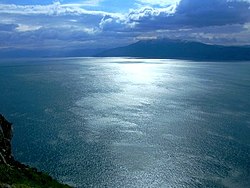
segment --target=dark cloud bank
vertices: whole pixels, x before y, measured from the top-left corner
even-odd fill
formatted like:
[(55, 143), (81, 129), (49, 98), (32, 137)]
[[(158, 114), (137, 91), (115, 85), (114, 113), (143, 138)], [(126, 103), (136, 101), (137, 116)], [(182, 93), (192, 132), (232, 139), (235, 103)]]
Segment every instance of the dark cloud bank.
[(238, 1), (216, 0), (182, 0), (179, 5), (175, 9), (177, 10), (173, 13), (165, 9), (156, 10), (152, 8), (144, 8), (140, 10), (136, 10), (131, 12), (128, 17), (128, 22), (131, 23), (136, 22), (136, 29), (140, 29), (142, 31), (152, 30), (159, 29), (169, 29), (192, 28), (214, 26), (220, 26), (236, 24), (244, 24), (250, 22), (250, 14), (249, 3), (244, 1)]

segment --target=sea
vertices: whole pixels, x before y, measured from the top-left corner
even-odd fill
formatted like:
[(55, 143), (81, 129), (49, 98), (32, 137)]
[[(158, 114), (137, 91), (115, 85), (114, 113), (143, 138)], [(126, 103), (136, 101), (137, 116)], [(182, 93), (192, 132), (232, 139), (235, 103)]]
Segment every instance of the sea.
[(80, 188), (206, 188), (250, 188), (250, 62), (201, 62), (177, 60), (142, 59), (124, 58), (45, 58), (41, 59), (0, 59), (0, 112), (13, 124), (14, 136), (12, 142), (14, 158), (22, 162), (47, 173), (61, 182)]

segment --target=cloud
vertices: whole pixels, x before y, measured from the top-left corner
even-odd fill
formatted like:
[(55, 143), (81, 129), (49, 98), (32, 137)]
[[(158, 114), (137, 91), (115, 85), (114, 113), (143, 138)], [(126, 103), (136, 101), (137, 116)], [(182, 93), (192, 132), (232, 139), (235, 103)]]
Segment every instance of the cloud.
[(202, 0), (204, 1), (196, 0), (182, 0), (177, 4), (167, 5), (165, 8), (148, 6), (137, 9), (132, 9), (123, 19), (115, 18), (111, 16), (102, 20), (102, 28), (106, 31), (110, 30), (120, 32), (120, 31), (127, 32), (132, 32), (138, 34), (137, 39), (146, 38), (164, 37), (203, 41), (208, 43), (227, 44), (250, 44), (249, 31), (245, 29), (250, 22), (250, 2), (246, 0)]
[(145, 7), (138, 10), (132, 10), (128, 16), (127, 23), (135, 25), (137, 29), (143, 30), (168, 29), (186, 28), (199, 27), (216, 26), (232, 24), (242, 24), (246, 23), (250, 21), (250, 3), (243, 1), (212, 0), (183, 0), (178, 4), (174, 4), (165, 8), (159, 8)]
[[(148, 32), (158, 30), (174, 30), (182, 28), (182, 29), (215, 26), (220, 26), (238, 24), (244, 24), (250, 22), (250, 3), (244, 1), (212, 0), (182, 0), (178, 3), (172, 4), (165, 7), (155, 8), (148, 6), (137, 9), (131, 9), (127, 15), (123, 17), (113, 17), (112, 15), (104, 17), (100, 25), (102, 29), (107, 30), (107, 29), (111, 30), (113, 29), (117, 31), (123, 30), (125, 31), (129, 28), (133, 28), (134, 31), (139, 32)], [(147, 2), (153, 2), (152, 0)]]
[(138, 10), (131, 10), (127, 17), (126, 23), (130, 25), (134, 25), (135, 27), (133, 28), (147, 31), (153, 29), (165, 28), (166, 23), (170, 21), (171, 17), (173, 16), (176, 11), (177, 6), (175, 5), (171, 5), (173, 6), (169, 6), (166, 8), (158, 8), (144, 7)]
[(236, 23), (242, 24), (248, 22), (250, 19), (250, 13), (249, 9), (250, 5), (249, 3), (243, 1), (239, 1), (217, 0), (202, 0), (204, 1), (196, 0), (182, 0), (179, 5), (176, 13), (175, 18), (180, 20), (180, 24), (201, 27), (206, 26), (217, 25), (238, 24)]
[(99, 11), (89, 11), (77, 6), (66, 6), (58, 3), (47, 5), (23, 5), (5, 4), (0, 5), (0, 14), (1, 18), (0, 23), (0, 36), (0, 48), (9, 48), (13, 47), (18, 48), (47, 48), (73, 46), (81, 46), (84, 44), (89, 47), (88, 43), (85, 41), (90, 41), (95, 39), (94, 35), (98, 35), (99, 29), (99, 24), (105, 14), (110, 14)]
[(95, 7), (99, 6), (102, 1), (103, 3), (103, 0), (87, 0), (83, 1), (80, 1), (77, 3), (76, 4), (74, 0), (73, 2), (75, 3), (66, 3), (67, 6), (71, 6), (86, 7)]
[(211, 44), (232, 45), (249, 45), (250, 43), (250, 26), (248, 29), (248, 24), (243, 25), (237, 24), (233, 24), (235, 25), (214, 26), (210, 26), (205, 28), (198, 27), (200, 28), (185, 29), (167, 30), (158, 30), (147, 34), (152, 34), (149, 36), (156, 36), (160, 38), (183, 39), (193, 41), (197, 41), (206, 43)]
[(17, 31), (22, 32), (32, 31), (37, 30), (41, 28), (41, 26), (31, 25), (27, 25), (19, 24), (16, 28)]
[(87, 10), (82, 7), (84, 4), (62, 4), (59, 2), (54, 2), (53, 4), (43, 5), (26, 5), (6, 4), (0, 4), (0, 14), (10, 14), (27, 15), (31, 15), (35, 16), (36, 15), (50, 15), (54, 16), (63, 15), (80, 15), (84, 14), (93, 15), (102, 15), (102, 16), (107, 14), (112, 15), (116, 15), (116, 13), (110, 13), (102, 11), (99, 11)]
[(149, 5), (156, 6), (165, 7), (170, 5), (177, 4), (181, 1), (179, 0), (135, 0), (140, 4), (145, 5)]

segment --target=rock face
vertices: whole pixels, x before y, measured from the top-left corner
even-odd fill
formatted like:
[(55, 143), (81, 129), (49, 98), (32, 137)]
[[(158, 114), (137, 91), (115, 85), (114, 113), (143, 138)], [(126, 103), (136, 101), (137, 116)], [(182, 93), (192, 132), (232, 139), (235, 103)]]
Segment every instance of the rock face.
[(9, 122), (0, 114), (0, 163), (8, 164), (12, 164), (14, 161), (14, 159), (12, 155), (11, 146), (11, 140), (13, 135), (11, 123)]

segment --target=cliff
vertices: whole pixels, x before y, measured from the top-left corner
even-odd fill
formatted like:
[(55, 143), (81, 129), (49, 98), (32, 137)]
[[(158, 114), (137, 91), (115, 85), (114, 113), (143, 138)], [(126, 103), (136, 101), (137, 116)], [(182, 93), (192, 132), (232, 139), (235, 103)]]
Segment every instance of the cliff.
[(21, 163), (15, 160), (12, 154), (11, 147), (11, 141), (13, 134), (12, 128), (12, 124), (9, 122), (0, 114), (0, 188), (17, 188), (21, 187), (24, 188), (31, 187), (44, 188), (53, 187), (58, 188), (67, 188), (70, 186), (61, 184), (48, 175), (44, 173), (40, 172), (35, 169)]

